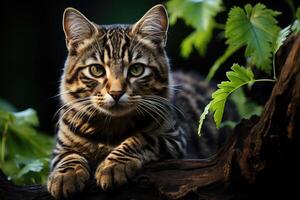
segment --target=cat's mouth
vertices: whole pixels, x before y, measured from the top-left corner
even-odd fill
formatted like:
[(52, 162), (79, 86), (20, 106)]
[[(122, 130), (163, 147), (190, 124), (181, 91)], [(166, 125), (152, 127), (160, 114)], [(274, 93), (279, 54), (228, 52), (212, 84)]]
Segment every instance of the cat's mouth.
[(114, 116), (119, 117), (117, 116), (122, 116), (126, 115), (130, 113), (134, 110), (134, 106), (130, 105), (129, 105), (125, 103), (114, 102), (114, 103), (107, 104), (101, 107), (107, 112), (105, 113), (111, 116)]

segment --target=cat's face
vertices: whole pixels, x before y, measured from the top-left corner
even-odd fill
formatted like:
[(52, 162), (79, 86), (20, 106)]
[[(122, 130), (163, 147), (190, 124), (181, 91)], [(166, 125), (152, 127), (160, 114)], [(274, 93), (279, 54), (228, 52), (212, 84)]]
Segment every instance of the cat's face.
[(169, 92), (168, 88), (169, 80), (169, 69), (168, 60), (164, 50), (168, 25), (168, 20), (166, 12), (163, 6), (159, 5), (149, 10), (138, 22), (132, 25), (120, 25), (100, 26), (91, 22), (78, 11), (71, 8), (66, 9), (64, 14), (63, 23), (67, 46), (69, 52), (61, 84), (62, 99), (64, 103), (69, 103), (88, 112), (92, 110), (111, 116), (122, 116), (132, 112), (147, 111), (152, 104), (162, 103), (163, 99), (169, 97)]

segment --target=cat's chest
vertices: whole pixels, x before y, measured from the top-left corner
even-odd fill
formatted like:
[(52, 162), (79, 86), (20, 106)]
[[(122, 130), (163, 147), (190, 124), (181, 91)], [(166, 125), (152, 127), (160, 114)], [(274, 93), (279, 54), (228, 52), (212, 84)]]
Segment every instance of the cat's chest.
[(109, 144), (100, 143), (82, 139), (81, 143), (77, 145), (75, 145), (73, 150), (74, 150), (81, 153), (81, 155), (82, 155), (92, 163), (94, 162), (98, 162), (102, 160), (113, 150), (115, 146), (107, 145)]
[(86, 132), (84, 136), (85, 137), (89, 140), (95, 142), (97, 142), (107, 144), (114, 146), (118, 145), (119, 144), (127, 138), (141, 132), (149, 126), (152, 122), (151, 120), (147, 119), (125, 118), (114, 118), (116, 119), (111, 119), (103, 121), (100, 120), (95, 122), (91, 124), (86, 124), (90, 127), (86, 130), (91, 130), (90, 132)]

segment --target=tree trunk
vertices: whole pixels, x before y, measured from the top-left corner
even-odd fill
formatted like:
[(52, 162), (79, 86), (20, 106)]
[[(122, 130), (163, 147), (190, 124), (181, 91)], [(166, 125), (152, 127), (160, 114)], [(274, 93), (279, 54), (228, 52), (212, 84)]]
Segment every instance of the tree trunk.
[[(224, 148), (215, 156), (209, 159), (193, 160), (169, 160), (148, 165), (127, 185), (114, 192), (106, 193), (97, 188), (94, 183), (90, 183), (85, 191), (81, 194), (80, 198), (89, 200), (96, 199), (193, 199), (242, 199), (275, 198), (281, 195), (285, 198), (298, 193), (293, 180), (298, 181), (299, 167), (297, 160), (300, 145), (299, 141), (300, 125), (300, 35), (291, 37), (279, 54), (278, 63), (282, 63), (279, 77), (273, 88), (270, 98), (266, 103), (261, 117), (253, 117), (247, 120), (242, 120), (236, 127)], [(7, 180), (4, 174), (0, 172), (0, 199), (39, 199), (44, 200), (52, 198), (44, 186), (37, 185), (31, 186), (17, 186)]]

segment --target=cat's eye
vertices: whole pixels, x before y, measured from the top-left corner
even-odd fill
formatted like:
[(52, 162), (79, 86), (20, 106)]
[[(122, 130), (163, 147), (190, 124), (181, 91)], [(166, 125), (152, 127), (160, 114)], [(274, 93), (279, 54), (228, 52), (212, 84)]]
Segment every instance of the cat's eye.
[(91, 64), (89, 67), (89, 71), (91, 75), (98, 78), (101, 77), (105, 75), (105, 69), (102, 65), (98, 64)]
[(138, 63), (131, 65), (129, 68), (129, 75), (136, 77), (141, 76), (144, 72), (145, 69), (145, 65), (140, 63)]

